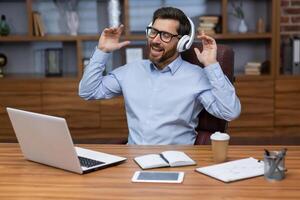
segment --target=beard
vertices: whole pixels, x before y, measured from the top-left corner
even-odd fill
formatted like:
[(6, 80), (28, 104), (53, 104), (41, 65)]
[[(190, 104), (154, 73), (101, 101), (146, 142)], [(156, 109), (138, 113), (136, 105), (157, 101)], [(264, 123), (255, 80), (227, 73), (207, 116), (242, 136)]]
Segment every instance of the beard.
[(162, 46), (159, 44), (151, 42), (148, 42), (149, 56), (149, 60), (153, 63), (158, 67), (163, 67), (173, 61), (177, 56), (177, 51), (176, 46), (171, 48), (172, 49), (167, 49)]

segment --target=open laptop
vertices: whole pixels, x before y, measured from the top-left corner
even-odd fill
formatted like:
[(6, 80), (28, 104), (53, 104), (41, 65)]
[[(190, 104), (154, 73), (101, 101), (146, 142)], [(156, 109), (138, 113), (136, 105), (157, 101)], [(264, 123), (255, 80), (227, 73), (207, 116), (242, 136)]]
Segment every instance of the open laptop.
[(74, 147), (72, 139), (65, 119), (63, 118), (30, 112), (12, 108), (6, 108), (15, 133), (21, 148), (23, 154), (26, 159), (36, 162), (59, 168), (77, 173), (82, 174), (120, 163), (126, 160), (126, 158), (100, 152), (90, 150), (78, 147)]

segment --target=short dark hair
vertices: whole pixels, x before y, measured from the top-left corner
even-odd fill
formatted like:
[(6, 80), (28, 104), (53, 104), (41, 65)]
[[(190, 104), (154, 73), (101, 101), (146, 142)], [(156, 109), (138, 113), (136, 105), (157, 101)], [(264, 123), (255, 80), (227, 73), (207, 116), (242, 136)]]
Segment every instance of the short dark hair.
[(173, 19), (179, 21), (179, 27), (177, 31), (179, 35), (189, 35), (191, 27), (190, 23), (187, 17), (184, 13), (184, 12), (177, 8), (171, 7), (163, 7), (156, 10), (153, 15), (152, 22), (153, 23), (154, 23), (156, 19)]

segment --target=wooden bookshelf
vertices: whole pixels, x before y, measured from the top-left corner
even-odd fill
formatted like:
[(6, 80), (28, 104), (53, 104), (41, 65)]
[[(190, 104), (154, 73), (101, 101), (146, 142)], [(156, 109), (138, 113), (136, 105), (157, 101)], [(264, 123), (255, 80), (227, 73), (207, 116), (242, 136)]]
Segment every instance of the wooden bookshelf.
[[(40, 43), (53, 43), (58, 42), (64, 44), (72, 56), (68, 59), (73, 60), (76, 66), (72, 66), (75, 72), (67, 74), (61, 77), (46, 77), (39, 73), (25, 73), (21, 72), (28, 66), (13, 66), (20, 69), (20, 73), (9, 74), (0, 80), (1, 87), (0, 92), (0, 123), (4, 125), (0, 126), (0, 141), (13, 141), (15, 138), (5, 110), (6, 106), (16, 107), (64, 117), (70, 122), (71, 132), (76, 142), (103, 142), (110, 141), (121, 133), (127, 135), (127, 129), (123, 98), (100, 101), (85, 101), (79, 98), (77, 94), (79, 81), (83, 71), (82, 59), (88, 57), (84, 51), (86, 43), (91, 42), (97, 43), (100, 33), (88, 33), (71, 36), (63, 33), (59, 34), (48, 34), (42, 37), (33, 35), (33, 23), (31, 15), (38, 0), (21, 0), (16, 2), (24, 5), (27, 21), (26, 33), (14, 34), (4, 37), (0, 37), (0, 47), (14, 49), (26, 48), (33, 44)], [(280, 48), (279, 39), (280, 35), (279, 24), (280, 17), (276, 14), (280, 9), (280, 1), (274, 0), (246, 0), (245, 4), (251, 8), (260, 7), (266, 7), (265, 13), (268, 17), (266, 22), (267, 28), (266, 33), (258, 33), (254, 30), (252, 18), (248, 18), (252, 25), (247, 33), (238, 33), (231, 31), (229, 26), (232, 19), (229, 15), (230, 0), (222, 0), (218, 1), (207, 1), (209, 14), (221, 15), (222, 19), (222, 32), (213, 36), (217, 41), (234, 47), (236, 59), (241, 59), (245, 55), (240, 55), (239, 48), (248, 48), (252, 51), (261, 50), (265, 59), (270, 61), (270, 73), (258, 76), (236, 73), (235, 86), (242, 103), (242, 113), (240, 118), (230, 123), (228, 132), (237, 138), (236, 142), (249, 143), (255, 143), (260, 134), (266, 133), (262, 142), (268, 143), (278, 136), (277, 124), (283, 122), (287, 118), (280, 118), (277, 109), (277, 102), (281, 100), (281, 96), (284, 90), (277, 85), (291, 79), (297, 82), (300, 76), (280, 76), (280, 82), (277, 79)], [(121, 40), (145, 41), (145, 35), (142, 29), (139, 34), (131, 32), (130, 22), (131, 18), (131, 0), (122, 0), (121, 4), (122, 14), (121, 20), (126, 28)], [(241, 66), (234, 67), (241, 71), (242, 63), (237, 63)], [(256, 10), (246, 10), (250, 13), (255, 13)], [(288, 130), (280, 125), (279, 130)], [(255, 137), (249, 137), (250, 132)], [(216, 14), (215, 6), (219, 9)], [(27, 56), (26, 60), (33, 59)], [(287, 88), (291, 87), (289, 81)], [(215, 11), (210, 13), (210, 9)], [(293, 93), (293, 89), (288, 92)], [(5, 1), (4, 5), (9, 2)]]

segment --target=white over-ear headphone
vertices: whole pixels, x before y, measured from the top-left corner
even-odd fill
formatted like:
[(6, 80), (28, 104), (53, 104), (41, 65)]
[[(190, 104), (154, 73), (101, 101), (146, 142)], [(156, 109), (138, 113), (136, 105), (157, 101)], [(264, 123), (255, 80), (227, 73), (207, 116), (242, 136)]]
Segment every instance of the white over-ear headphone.
[[(182, 52), (188, 50), (191, 46), (194, 40), (195, 35), (195, 31), (194, 24), (190, 18), (188, 17), (187, 17), (189, 21), (191, 29), (190, 28), (190, 32), (189, 35), (183, 35), (178, 42), (177, 46), (177, 50), (178, 52)], [(152, 26), (152, 21), (151, 23), (147, 26)], [(146, 33), (147, 35), (147, 32)]]

